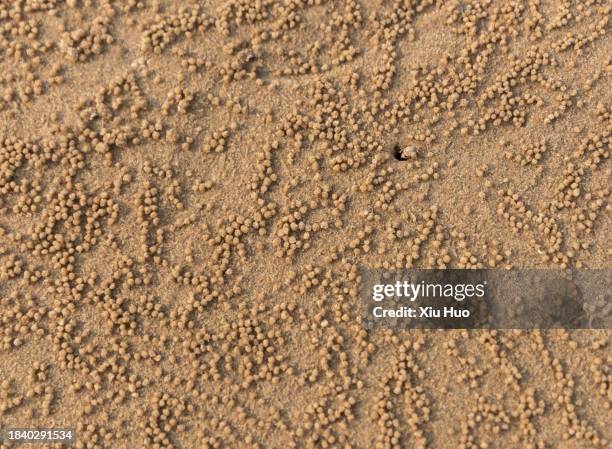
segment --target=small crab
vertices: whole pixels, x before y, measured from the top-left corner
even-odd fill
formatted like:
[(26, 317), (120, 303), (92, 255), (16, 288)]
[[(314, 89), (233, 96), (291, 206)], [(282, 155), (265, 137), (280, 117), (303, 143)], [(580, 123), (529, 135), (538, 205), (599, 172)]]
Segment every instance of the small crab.
[(409, 146), (402, 148), (396, 144), (393, 149), (393, 155), (397, 160), (401, 161), (412, 160), (417, 158), (419, 150), (413, 146)]

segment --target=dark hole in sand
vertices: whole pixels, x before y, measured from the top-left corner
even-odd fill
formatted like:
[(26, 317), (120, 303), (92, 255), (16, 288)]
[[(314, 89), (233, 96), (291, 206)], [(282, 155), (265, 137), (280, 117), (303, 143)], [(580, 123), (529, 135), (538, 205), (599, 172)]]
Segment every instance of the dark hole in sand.
[(393, 148), (392, 153), (394, 158), (399, 161), (405, 161), (408, 159), (402, 153), (402, 148), (398, 145), (396, 144)]

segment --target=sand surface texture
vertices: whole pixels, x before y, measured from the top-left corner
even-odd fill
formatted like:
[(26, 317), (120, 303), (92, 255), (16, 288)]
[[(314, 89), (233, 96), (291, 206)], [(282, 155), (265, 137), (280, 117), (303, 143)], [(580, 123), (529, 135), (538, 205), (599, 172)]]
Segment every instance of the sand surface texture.
[(611, 1), (601, 0), (279, 0), (177, 1), (129, 0), (0, 0), (0, 427), (75, 427), (77, 448), (270, 449), (604, 449), (612, 438), (610, 331), (364, 331), (360, 320), (359, 270), (363, 268), (597, 268), (612, 267), (609, 140), (612, 129)]

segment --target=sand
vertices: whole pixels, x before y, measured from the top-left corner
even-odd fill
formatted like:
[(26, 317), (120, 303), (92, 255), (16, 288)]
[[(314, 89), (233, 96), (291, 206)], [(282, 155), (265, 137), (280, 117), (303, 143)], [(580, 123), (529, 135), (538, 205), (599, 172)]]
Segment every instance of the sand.
[(363, 330), (360, 311), (360, 270), (420, 268), (536, 268), (583, 269), (612, 268), (609, 141), (612, 128), (610, 2), (604, 0), (303, 1), (0, 0), (0, 428), (73, 427), (76, 448), (386, 449), (409, 448), (607, 448), (611, 437), (610, 330), (487, 331), (483, 330), (424, 331)]

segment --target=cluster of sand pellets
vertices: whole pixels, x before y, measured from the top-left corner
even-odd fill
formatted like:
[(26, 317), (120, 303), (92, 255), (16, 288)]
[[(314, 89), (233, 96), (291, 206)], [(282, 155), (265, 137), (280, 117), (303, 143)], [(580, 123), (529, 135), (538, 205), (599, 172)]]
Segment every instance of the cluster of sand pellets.
[[(612, 130), (612, 4), (607, 0), (125, 0), (0, 0), (0, 428), (73, 428), (75, 449), (572, 449), (609, 447), (612, 436), (612, 375), (609, 331), (418, 330), (364, 329), (361, 320), (359, 289), (362, 268), (612, 268), (609, 143)], [(65, 447), (60, 443), (43, 443), (37, 447)], [(5, 440), (0, 449), (18, 446)]]

